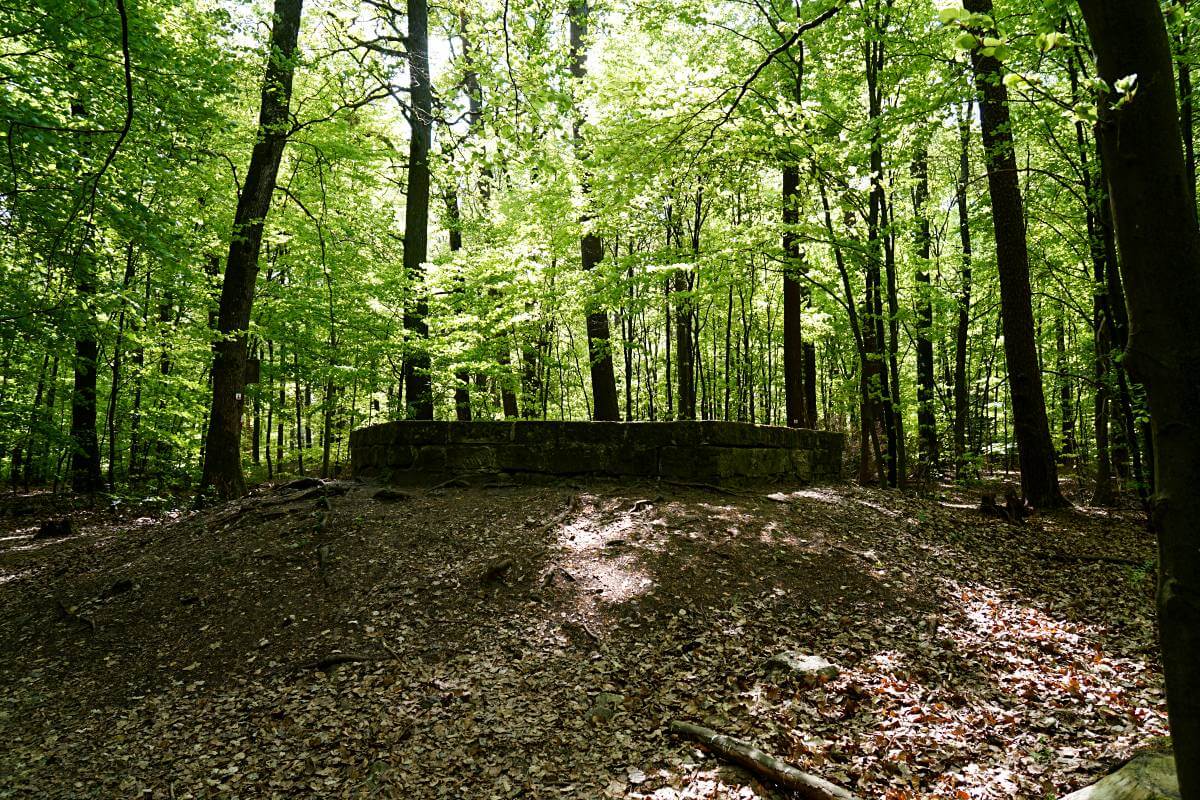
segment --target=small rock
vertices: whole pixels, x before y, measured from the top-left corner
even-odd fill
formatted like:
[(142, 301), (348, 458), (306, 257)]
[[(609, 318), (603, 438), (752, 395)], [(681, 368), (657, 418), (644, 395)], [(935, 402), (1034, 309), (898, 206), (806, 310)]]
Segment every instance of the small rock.
[(820, 656), (802, 654), (796, 651), (783, 651), (766, 660), (763, 666), (767, 672), (784, 672), (789, 677), (796, 679), (809, 686), (815, 686), (836, 679), (840, 673), (838, 667)]

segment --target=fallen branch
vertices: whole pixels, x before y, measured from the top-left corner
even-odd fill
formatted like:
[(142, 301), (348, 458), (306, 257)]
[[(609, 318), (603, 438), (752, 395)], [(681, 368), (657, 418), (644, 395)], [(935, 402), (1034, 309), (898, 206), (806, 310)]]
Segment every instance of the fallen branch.
[(717, 756), (727, 759), (780, 786), (793, 791), (806, 800), (856, 800), (855, 796), (848, 791), (819, 777), (806, 773), (787, 763), (765, 753), (748, 743), (687, 722), (673, 721), (670, 726), (671, 733), (700, 743)]

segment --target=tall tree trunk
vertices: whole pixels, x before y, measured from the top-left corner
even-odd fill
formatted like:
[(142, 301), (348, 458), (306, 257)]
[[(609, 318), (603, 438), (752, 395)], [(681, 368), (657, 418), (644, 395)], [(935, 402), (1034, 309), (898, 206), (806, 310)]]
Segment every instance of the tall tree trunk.
[(783, 275), (783, 323), (784, 401), (787, 427), (808, 427), (808, 415), (805, 406), (804, 379), (804, 347), (802, 327), (802, 290), (796, 275), (803, 257), (795, 227), (799, 221), (800, 170), (797, 164), (787, 164), (782, 169), (783, 221), (784, 225), (783, 240), (785, 263)]
[[(784, 385), (786, 424), (790, 427), (811, 427), (810, 412), (806, 402), (805, 383), (805, 352), (802, 324), (804, 294), (797, 273), (801, 271), (804, 257), (796, 228), (799, 223), (800, 189), (800, 169), (798, 163), (787, 163), (782, 168), (782, 199), (783, 245), (785, 262), (783, 274), (783, 339)], [(792, 87), (792, 99), (799, 105), (803, 96), (804, 58), (803, 43), (797, 43), (793, 60), (795, 71)]]
[(279, 166), (288, 135), (288, 115), (294, 70), (294, 58), (304, 0), (275, 0), (273, 25), (261, 99), (258, 134), (238, 200), (221, 294), (218, 324), (220, 337), (214, 346), (213, 393), (200, 491), (212, 487), (222, 499), (244, 496), (246, 489), (241, 460), (241, 425), (247, 345), (246, 333), (253, 305), (264, 222), (269, 212)]
[(972, 247), (967, 189), (970, 182), (969, 140), (972, 102), (968, 102), (960, 123), (960, 158), (958, 179), (956, 185), (956, 203), (958, 210), (961, 257), (959, 288), (957, 303), (956, 345), (953, 378), (954, 411), (953, 426), (953, 441), (956, 479), (965, 478), (967, 431), (970, 405), (969, 401), (967, 371), (972, 280)]
[(1174, 0), (1182, 11), (1183, 16), (1177, 41), (1178, 51), (1177, 67), (1180, 113), (1180, 125), (1184, 148), (1187, 184), (1195, 206), (1195, 196), (1197, 169), (1194, 141), (1194, 104), (1190, 57), (1190, 44), (1191, 34), (1188, 13), (1188, 0)]
[(917, 220), (916, 242), (918, 259), (916, 272), (917, 304), (916, 347), (918, 404), (918, 440), (920, 444), (919, 456), (923, 479), (930, 480), (938, 465), (938, 440), (936, 427), (934, 358), (932, 335), (933, 321), (932, 292), (928, 267), (931, 245), (931, 230), (925, 207), (929, 199), (928, 168), (928, 144), (922, 140), (912, 163), (912, 174), (914, 179), (913, 198), (914, 214)]
[(898, 284), (895, 254), (895, 226), (894, 207), (889, 198), (885, 205), (884, 262), (888, 316), (887, 356), (889, 371), (889, 403), (892, 411), (891, 432), (895, 446), (895, 474), (892, 485), (904, 487), (907, 477), (907, 467), (906, 438), (904, 428), (904, 417), (901, 407), (902, 396), (899, 366), (899, 322), (900, 318)]
[[(98, 324), (93, 301), (96, 291), (96, 268), (93, 251), (94, 228), (90, 219), (82, 227), (79, 243), (72, 258), (72, 272), (76, 293), (75, 323), (76, 327), (70, 428), (72, 489), (77, 493), (92, 493), (102, 488), (99, 445), (96, 429), (97, 420), (96, 397), (97, 392)], [(73, 117), (85, 117), (84, 103), (76, 100), (71, 103), (70, 110)]]
[(120, 386), (126, 315), (125, 297), (133, 280), (135, 269), (135, 252), (132, 240), (126, 244), (126, 261), (122, 284), (122, 292), (118, 317), (116, 341), (114, 345), (110, 376), (110, 386), (109, 399), (106, 414), (106, 421), (108, 452), (107, 480), (110, 490), (115, 489), (115, 466), (118, 460), (117, 453), (117, 441), (120, 427), (117, 421), (117, 410)]
[[(1093, 325), (1095, 386), (1093, 412), (1094, 432), (1097, 454), (1096, 483), (1091, 500), (1092, 505), (1111, 506), (1115, 499), (1109, 430), (1112, 405), (1113, 340), (1111, 314), (1106, 283), (1108, 271), (1106, 260), (1110, 252), (1116, 258), (1108, 216), (1108, 200), (1107, 191), (1099, 171), (1099, 159), (1090, 158), (1094, 144), (1089, 143), (1086, 124), (1081, 120), (1076, 122), (1076, 140), (1084, 191), (1085, 219), (1094, 285), (1093, 292)], [(1068, 66), (1073, 102), (1083, 102), (1078, 66), (1074, 58), (1069, 58)]]
[[(620, 413), (611, 348), (609, 319), (606, 311), (591, 305), (586, 312), (587, 333), (593, 403), (593, 416), (594, 420), (619, 421)], [(584, 40), (588, 32), (589, 0), (570, 0), (570, 69), (572, 77), (579, 83), (586, 75), (586, 48)], [(589, 228), (589, 218), (585, 215), (580, 245), (582, 268), (586, 273), (592, 271), (603, 259), (604, 251), (601, 238)], [(583, 146), (581, 131), (581, 104), (577, 104), (573, 132), (576, 149), (582, 156)]]
[(864, 320), (869, 330), (864, 336), (864, 343), (868, 343), (870, 369), (865, 371), (868, 401), (882, 410), (883, 432), (880, 450), (883, 460), (879, 465), (882, 483), (891, 487), (899, 486), (899, 440), (894, 390), (889, 379), (888, 341), (883, 303), (883, 271), (886, 247), (884, 229), (887, 225), (887, 201), (884, 184), (882, 132), (880, 128), (882, 113), (882, 90), (880, 78), (884, 65), (884, 46), (882, 31), (886, 29), (886, 20), (876, 17), (864, 46), (866, 70), (870, 135), (870, 154), (871, 190), (869, 199), (865, 311)]
[(1067, 312), (1065, 308), (1060, 308), (1055, 321), (1056, 367), (1058, 373), (1059, 395), (1060, 429), (1062, 442), (1061, 457), (1067, 462), (1077, 455), (1077, 446), (1075, 434), (1075, 422), (1073, 398), (1073, 388), (1067, 374), (1067, 363), (1064, 316)]
[(423, 284), (425, 263), (428, 257), (428, 221), (430, 194), (430, 154), (432, 119), (432, 96), (428, 43), (428, 10), (426, 0), (407, 0), (407, 44), (410, 79), (410, 117), (411, 125), (407, 177), (403, 263), (412, 295), (404, 314), (404, 328), (414, 335), (416, 341), (405, 362), (405, 388), (407, 417), (432, 421), (434, 413), (430, 354), (427, 349), (428, 329), (428, 302)]
[(1124, 360), (1131, 374), (1145, 385), (1151, 415), (1155, 493), (1152, 518), (1159, 540), (1157, 606), (1169, 719), (1181, 795), (1184, 800), (1200, 799), (1200, 546), (1200, 423), (1200, 315), (1200, 235), (1177, 119), (1170, 48), (1160, 6), (1155, 0), (1125, 0), (1121, 3), (1080, 0), (1097, 56), (1098, 71), (1111, 87), (1119, 79), (1136, 74), (1137, 95), (1102, 100), (1101, 141), (1130, 318), (1130, 334)]
[[(981, 104), (981, 122), (996, 242), (1005, 350), (1012, 405), (1013, 423), (1019, 450), (1022, 489), (1029, 502), (1038, 507), (1054, 507), (1066, 504), (1058, 485), (1054, 448), (1050, 435), (1035, 341), (1025, 222), (1003, 68), (999, 60), (976, 49), (970, 54)], [(974, 13), (992, 15), (992, 0), (965, 0), (963, 8)]]
[(305, 440), (303, 434), (303, 421), (304, 397), (301, 384), (301, 372), (299, 358), (299, 349), (295, 348), (292, 353), (293, 357), (294, 383), (295, 435), (293, 446), (297, 456), (297, 472), (301, 475), (305, 474), (304, 460)]
[[(448, 219), (450, 252), (455, 253), (462, 249), (463, 241), (461, 227), (461, 216), (458, 193), (452, 188), (445, 192), (445, 199)], [(457, 421), (470, 421), (472, 417), (469, 386), (470, 382), (470, 374), (468, 370), (460, 369), (455, 372), (454, 402)], [(463, 288), (460, 284), (456, 288), (456, 292), (462, 300)]]
[(268, 339), (267, 346), (268, 357), (267, 364), (268, 381), (267, 388), (268, 406), (266, 422), (265, 445), (265, 450), (267, 473), (267, 479), (272, 480), (274, 473), (274, 465), (272, 457), (271, 442), (272, 425), (274, 421), (275, 405), (274, 383), (275, 377), (274, 354), (273, 342)]
[(675, 344), (677, 389), (676, 400), (678, 412), (677, 419), (688, 420), (696, 419), (694, 357), (692, 343), (691, 316), (689, 302), (686, 295), (689, 289), (686, 272), (678, 269), (672, 277), (675, 302), (674, 322), (675, 326)]

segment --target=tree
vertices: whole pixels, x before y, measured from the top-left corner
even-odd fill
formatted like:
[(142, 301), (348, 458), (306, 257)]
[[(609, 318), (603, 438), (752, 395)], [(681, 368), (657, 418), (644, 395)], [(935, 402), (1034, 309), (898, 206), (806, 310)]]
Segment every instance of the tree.
[(955, 358), (953, 374), (953, 441), (956, 478), (965, 478), (966, 439), (970, 400), (967, 387), (967, 368), (971, 303), (972, 275), (972, 245), (968, 199), (968, 188), (970, 181), (970, 162), (969, 153), (971, 108), (973, 103), (968, 102), (959, 123), (959, 166), (955, 192), (961, 253), (960, 284), (957, 299), (957, 322), (955, 328)]
[(239, 497), (246, 491), (241, 459), (241, 425), (247, 351), (247, 332), (254, 300), (263, 230), (275, 189), (280, 161), (288, 139), (289, 110), (303, 0), (276, 0), (261, 99), (257, 138), (239, 195), (221, 292), (218, 322), (219, 339), (215, 344), (212, 372), (213, 392), (200, 490), (212, 487), (220, 498)]
[(936, 470), (938, 459), (938, 440), (934, 405), (936, 388), (934, 371), (932, 291), (928, 269), (931, 244), (931, 232), (926, 206), (929, 200), (928, 145), (922, 141), (918, 146), (912, 165), (912, 173), (915, 183), (912, 194), (914, 211), (917, 221), (916, 241), (917, 249), (917, 323), (916, 342), (918, 401), (918, 437), (920, 444), (920, 457), (923, 473), (927, 478)]
[(408, 114), (410, 127), (408, 169), (405, 200), (404, 269), (414, 296), (404, 313), (404, 327), (417, 338), (405, 362), (405, 399), (408, 417), (415, 419), (432, 420), (434, 413), (430, 354), (427, 349), (429, 308), (421, 282), (428, 253), (429, 200), (430, 194), (430, 150), (432, 130), (432, 91), (429, 64), (427, 0), (407, 0), (407, 46), (410, 81), (410, 106)]
[(1153, 0), (1129, 0), (1119, 3), (1079, 0), (1096, 53), (1098, 72), (1110, 90), (1101, 94), (1101, 140), (1130, 319), (1130, 332), (1125, 359), (1131, 374), (1145, 385), (1150, 407), (1154, 458), (1155, 493), (1152, 518), (1159, 540), (1157, 607), (1169, 716), (1181, 797), (1190, 800), (1200, 797), (1200, 546), (1200, 425), (1200, 320), (1194, 310), (1200, 306), (1200, 234), (1179, 125), (1169, 42), (1159, 4)]
[[(588, 351), (592, 386), (594, 420), (616, 421), (621, 418), (611, 349), (609, 321), (606, 310), (592, 306), (586, 310)], [(589, 0), (572, 0), (569, 12), (570, 70), (573, 78), (580, 82), (586, 75), (587, 52), (585, 40), (588, 34)], [(600, 236), (589, 227), (589, 218), (585, 216), (582, 222), (584, 229), (579, 243), (583, 272), (591, 272), (603, 260), (604, 248)], [(582, 147), (581, 128), (581, 111), (577, 110), (572, 130), (577, 149)]]
[[(996, 38), (994, 29), (978, 28), (979, 44), (971, 49), (971, 58), (980, 105), (980, 115), (999, 268), (1005, 353), (1012, 400), (1015, 435), (1018, 442), (1022, 488), (1027, 499), (1036, 507), (1055, 507), (1065, 503), (1058, 486), (1054, 447), (1050, 435), (1034, 331), (1026, 229), (1003, 65), (984, 40)], [(991, 16), (992, 0), (965, 0), (964, 8), (974, 14)]]

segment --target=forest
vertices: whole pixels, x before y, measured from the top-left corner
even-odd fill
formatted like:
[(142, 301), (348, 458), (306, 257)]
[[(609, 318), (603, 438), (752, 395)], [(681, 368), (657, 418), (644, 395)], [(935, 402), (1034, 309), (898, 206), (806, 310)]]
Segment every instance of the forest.
[[(1200, 224), (1192, 63), (1200, 64), (1200, 12), (1189, 0), (5, 0), (0, 2), (0, 594), (8, 678), (61, 700), (35, 727), (27, 718), (40, 695), (0, 691), (0, 796), (177, 796), (162, 771), (202, 746), (146, 734), (169, 724), (139, 705), (113, 742), (68, 707), (169, 692), (242, 709), (237, 698), (279, 691), (277, 733), (310, 702), (341, 717), (350, 767), (321, 760), (333, 751), (288, 739), (270, 764), (179, 777), (180, 796), (1052, 797), (1094, 782), (1170, 732), (1178, 784), (1155, 797), (1200, 798)], [(401, 422), (742, 423), (840, 434), (842, 482), (744, 487), (604, 479), (462, 486), (456, 477), (416, 490), (376, 487), (351, 460), (351, 432)], [(558, 784), (530, 765), (494, 772), (462, 734), (466, 755), (418, 755), (439, 708), (512, 688), (463, 684), (509, 664), (526, 687), (538, 674), (514, 655), (518, 641), (590, 692), (586, 726), (632, 719), (634, 763), (604, 780), (605, 754), (588, 750), (592, 777)], [(955, 727), (963, 762), (917, 763), (948, 741), (905, 740), (891, 754), (858, 707), (884, 701), (878, 672), (845, 627), (888, 625), (874, 636), (928, 666), (911, 666), (905, 686), (942, 664), (925, 650), (940, 630), (958, 630), (955, 664), (984, 658), (978, 614), (997, 615), (991, 635), (1057, 688), (962, 701), (979, 716)], [(655, 665), (671, 641), (707, 693), (729, 690), (750, 710), (709, 727), (739, 732), (732, 749), (662, 686), (652, 698), (630, 688), (639, 646)], [(842, 665), (755, 689), (728, 664), (783, 647), (825, 653)], [(420, 702), (388, 731), (367, 722), (347, 681), (363, 678), (375, 701), (405, 705), (410, 678), (438, 709)], [(328, 683), (325, 701), (279, 676), (298, 652)], [(1084, 707), (1032, 745), (1003, 724)], [(804, 729), (804, 712), (863, 726), (854, 739)], [(735, 750), (753, 739), (790, 761), (774, 772)], [(405, 609), (409, 638), (444, 638), (435, 653), (381, 632)], [(463, 784), (435, 787), (432, 775), (462, 759), (479, 767)], [(224, 643), (261, 649), (261, 662), (215, 662)], [(924, 725), (957, 700), (910, 697)], [(717, 771), (705, 785), (695, 758), (742, 764), (736, 776)], [(250, 743), (211, 739), (214, 758), (245, 758)], [(674, 539), (764, 533), (695, 550)], [(278, 753), (311, 752), (295, 786)], [(1128, 731), (1097, 735), (1119, 701)], [(519, 638), (562, 617), (557, 634), (535, 643)], [(83, 780), (87, 767), (52, 768), (77, 757), (109, 776)], [(130, 659), (119, 691), (108, 659)], [(679, 737), (697, 740), (681, 774)], [(349, 630), (357, 650), (320, 639)]]

